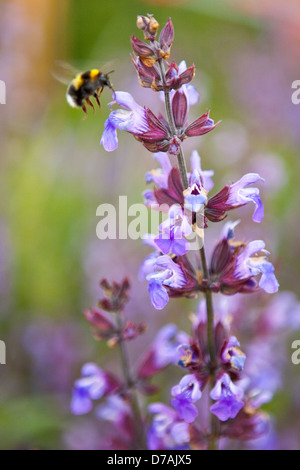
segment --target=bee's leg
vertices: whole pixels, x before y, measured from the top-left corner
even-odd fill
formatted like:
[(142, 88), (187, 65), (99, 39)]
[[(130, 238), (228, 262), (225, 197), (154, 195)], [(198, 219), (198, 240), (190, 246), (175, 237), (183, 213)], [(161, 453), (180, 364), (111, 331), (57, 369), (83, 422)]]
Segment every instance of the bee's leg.
[(98, 94), (98, 98), (100, 98), (100, 96), (103, 90), (103, 87), (101, 87), (97, 90)]
[(84, 121), (87, 117), (87, 109), (84, 103), (82, 101), (81, 107), (85, 114), (85, 115), (83, 119)]
[(101, 105), (99, 99), (99, 98), (96, 92), (95, 91), (94, 95), (93, 95), (96, 100), (97, 104), (99, 108), (100, 113), (101, 111)]
[(95, 109), (93, 104), (89, 98), (88, 96), (86, 99), (86, 101), (90, 107), (91, 106), (93, 108), (93, 112), (95, 113)]

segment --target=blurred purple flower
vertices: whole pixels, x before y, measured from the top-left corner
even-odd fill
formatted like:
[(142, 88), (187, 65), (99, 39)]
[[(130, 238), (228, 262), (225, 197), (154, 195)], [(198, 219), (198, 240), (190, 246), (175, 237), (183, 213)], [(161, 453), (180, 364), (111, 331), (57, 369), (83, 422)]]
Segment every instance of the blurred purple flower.
[(268, 303), (264, 310), (258, 323), (258, 330), (262, 335), (266, 334), (270, 335), (279, 332), (283, 335), (283, 332), (287, 333), (291, 330), (300, 330), (300, 303), (296, 296), (293, 292), (285, 291), (279, 293)]
[(230, 418), (235, 418), (244, 405), (244, 402), (242, 401), (243, 393), (242, 389), (233, 384), (228, 374), (224, 373), (217, 381), (215, 386), (212, 390), (210, 394), (211, 398), (217, 402), (210, 407), (210, 411), (217, 416), (220, 421), (226, 421)]
[(153, 182), (155, 184), (159, 187), (163, 188), (167, 188), (168, 186), (168, 177), (172, 167), (168, 156), (167, 153), (162, 152), (158, 152), (153, 154), (155, 159), (160, 163), (161, 167), (161, 168), (153, 170), (150, 171), (146, 173), (146, 182), (149, 183)]
[(189, 424), (181, 420), (175, 410), (161, 403), (152, 403), (148, 408), (149, 413), (154, 414), (148, 433), (147, 446), (149, 450), (176, 449), (183, 449), (188, 448), (188, 444), (190, 440), (189, 429)]
[(179, 358), (179, 354), (178, 347), (182, 342), (187, 341), (187, 334), (179, 331), (177, 326), (173, 324), (167, 324), (160, 329), (155, 338), (150, 348), (142, 358), (138, 368), (138, 376), (141, 378), (149, 377), (155, 374), (170, 364), (176, 364)]
[(266, 338), (255, 338), (246, 346), (247, 360), (245, 367), (245, 373), (249, 380), (248, 388), (252, 394), (252, 389), (256, 391), (261, 391), (274, 394), (282, 385), (282, 369), (284, 365), (284, 361), (281, 350), (275, 343), (273, 338), (269, 338), (266, 343)]
[(83, 377), (79, 379), (75, 382), (72, 394), (71, 407), (72, 413), (76, 415), (87, 414), (93, 407), (92, 401), (102, 398), (107, 393), (118, 388), (117, 381), (93, 363), (87, 363), (82, 368), (81, 372)]
[(97, 407), (95, 413), (98, 418), (102, 420), (111, 422), (116, 428), (116, 429), (124, 431), (126, 433), (132, 431), (129, 425), (132, 420), (131, 415), (131, 409), (129, 403), (125, 400), (119, 395), (111, 395), (107, 397), (105, 402)]
[(177, 410), (179, 418), (189, 423), (193, 422), (198, 415), (198, 411), (194, 403), (200, 399), (202, 394), (201, 393), (199, 381), (193, 374), (190, 374), (185, 376), (180, 380), (179, 384), (173, 387), (171, 391), (172, 396), (175, 397), (171, 401), (172, 406)]
[(22, 342), (31, 359), (34, 375), (36, 389), (42, 388), (47, 391), (58, 393), (68, 393), (70, 388), (70, 383), (74, 377), (74, 373), (77, 369), (78, 363), (82, 362), (86, 359), (86, 355), (90, 353), (90, 344), (86, 342), (78, 325), (72, 322), (56, 324), (47, 320), (37, 321), (28, 325), (22, 333)]

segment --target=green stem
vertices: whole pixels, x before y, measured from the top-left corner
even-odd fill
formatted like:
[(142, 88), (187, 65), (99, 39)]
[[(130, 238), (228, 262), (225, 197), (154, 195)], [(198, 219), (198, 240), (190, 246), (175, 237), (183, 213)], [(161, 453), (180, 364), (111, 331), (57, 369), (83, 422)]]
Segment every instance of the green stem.
[[(119, 344), (119, 348), (121, 360), (122, 369), (124, 377), (127, 392), (128, 392), (136, 433), (137, 441), (137, 449), (145, 449), (146, 447), (145, 442), (144, 427), (139, 404), (135, 391), (133, 388), (134, 382), (130, 370), (128, 353), (125, 342), (120, 338)], [(117, 316), (118, 328), (120, 332), (122, 329), (122, 321), (120, 313), (118, 311)]]
[[(208, 348), (210, 357), (211, 379), (212, 384), (214, 381), (214, 373), (216, 361), (216, 357), (214, 341), (214, 317), (212, 299), (212, 293), (209, 287), (205, 292), (207, 315), (207, 334)], [(166, 82), (164, 65), (162, 60), (158, 60), (159, 66), (163, 83), (165, 87), (164, 93), (165, 97), (165, 105), (170, 129), (173, 135), (177, 134), (176, 126), (172, 112), (170, 97)], [(186, 166), (184, 155), (181, 146), (180, 151), (177, 157), (182, 183), (185, 190), (189, 187)], [(217, 435), (215, 415), (211, 414), (211, 434), (209, 440), (209, 449), (213, 450), (217, 448), (216, 439)], [(209, 280), (209, 275), (207, 266), (205, 248), (203, 239), (203, 243), (200, 252), (203, 276), (204, 279)]]
[[(165, 98), (165, 105), (170, 129), (173, 135), (177, 135), (176, 127), (171, 107), (171, 102), (169, 92), (166, 87), (164, 92)], [(180, 151), (177, 156), (178, 164), (183, 185), (184, 189), (188, 189), (188, 182), (186, 165), (184, 155), (180, 146)], [(164, 65), (162, 59), (158, 61), (164, 86), (167, 87), (166, 82)]]
[[(206, 305), (207, 311), (207, 332), (208, 348), (210, 356), (211, 367), (212, 371), (215, 366), (216, 360), (214, 342), (214, 317), (212, 299), (212, 291), (208, 288), (205, 292)], [(204, 243), (200, 249), (200, 253), (203, 273), (203, 278), (208, 280), (208, 272), (206, 258)]]

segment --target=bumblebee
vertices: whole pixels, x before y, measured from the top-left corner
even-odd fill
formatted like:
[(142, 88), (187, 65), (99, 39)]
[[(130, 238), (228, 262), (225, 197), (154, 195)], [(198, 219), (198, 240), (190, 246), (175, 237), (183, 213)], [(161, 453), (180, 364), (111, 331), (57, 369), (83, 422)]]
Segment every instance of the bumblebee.
[[(100, 96), (105, 86), (109, 88), (114, 92), (112, 85), (109, 79), (109, 74), (113, 72), (104, 73), (97, 69), (93, 69), (83, 72), (77, 72), (75, 75), (73, 68), (67, 64), (60, 62), (55, 65), (59, 73), (55, 70), (54, 77), (63, 82), (68, 84), (66, 95), (66, 99), (70, 106), (76, 108), (81, 107), (85, 114), (84, 120), (87, 115), (87, 109), (86, 104), (93, 108), (95, 113), (95, 108), (90, 98), (94, 97), (99, 108), (101, 111)], [(69, 80), (66, 82), (66, 71), (70, 75), (71, 72), (74, 78), (69, 82)], [(62, 70), (64, 74), (64, 78), (62, 78)]]

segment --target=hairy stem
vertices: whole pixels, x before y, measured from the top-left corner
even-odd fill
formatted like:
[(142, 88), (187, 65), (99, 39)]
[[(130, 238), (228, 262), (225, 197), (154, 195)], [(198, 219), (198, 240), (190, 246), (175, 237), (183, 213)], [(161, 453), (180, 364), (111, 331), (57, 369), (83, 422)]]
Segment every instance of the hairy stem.
[[(176, 128), (172, 112), (171, 106), (171, 102), (169, 92), (166, 88), (164, 91), (165, 99), (165, 105), (169, 124), (171, 132), (176, 136)], [(178, 164), (183, 185), (185, 190), (188, 186), (188, 182), (186, 165), (184, 155), (180, 146), (180, 151), (177, 156)], [(166, 87), (165, 71), (163, 61), (159, 59), (159, 65), (161, 73), (162, 80), (165, 86)]]
[[(122, 369), (124, 377), (126, 388), (127, 389), (135, 428), (137, 441), (136, 443), (138, 449), (146, 449), (145, 441), (144, 428), (143, 421), (138, 400), (136, 393), (133, 387), (134, 381), (131, 375), (128, 353), (126, 345), (124, 341), (120, 338), (119, 347)], [(117, 315), (119, 332), (122, 328), (122, 319), (119, 313)]]
[[(207, 313), (207, 332), (208, 348), (210, 356), (211, 366), (212, 370), (214, 368), (216, 360), (215, 350), (214, 343), (214, 317), (212, 299), (212, 293), (210, 289), (207, 289), (205, 293)], [(208, 280), (208, 273), (204, 243), (200, 249), (200, 253), (202, 266), (203, 274), (204, 279)]]
[[(216, 361), (216, 357), (214, 341), (214, 317), (212, 299), (212, 292), (208, 287), (205, 292), (207, 315), (207, 334), (208, 348), (210, 357), (211, 379), (211, 387), (214, 382), (214, 373)], [(159, 64), (162, 80), (165, 87), (164, 96), (165, 94), (165, 105), (170, 129), (173, 135), (176, 135), (176, 126), (173, 117), (169, 92), (166, 84), (165, 71), (163, 61), (159, 60)], [(184, 189), (188, 189), (188, 179), (185, 159), (181, 146), (180, 151), (177, 157), (182, 182)], [(211, 451), (217, 448), (216, 440), (217, 436), (216, 427), (217, 423), (214, 415), (211, 413), (211, 433), (208, 444)], [(204, 240), (203, 241), (200, 252), (203, 276), (204, 279), (208, 280), (209, 276), (206, 259)]]

